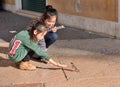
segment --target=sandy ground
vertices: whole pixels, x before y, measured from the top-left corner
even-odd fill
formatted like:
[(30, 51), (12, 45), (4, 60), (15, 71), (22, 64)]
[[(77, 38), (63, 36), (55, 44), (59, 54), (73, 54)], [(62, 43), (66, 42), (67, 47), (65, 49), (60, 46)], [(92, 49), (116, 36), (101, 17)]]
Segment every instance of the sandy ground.
[[(53, 56), (54, 60), (55, 60), (64, 64), (67, 64), (68, 66), (68, 67), (64, 69), (64, 73), (62, 69), (49, 64), (45, 65), (47, 64), (40, 63), (32, 60), (31, 62), (38, 67), (37, 70), (33, 71), (26, 71), (17, 69), (14, 63), (7, 59), (1, 59), (0, 68), (0, 84), (8, 85), (13, 84), (24, 84), (41, 83), (45, 83), (45, 87), (84, 87), (119, 87), (120, 85), (120, 68), (119, 70), (120, 64), (120, 58), (117, 56), (112, 56), (98, 55), (100, 56), (94, 55), (80, 55), (82, 56), (72, 58), (68, 57), (61, 57)], [(74, 68), (71, 63), (71, 61), (75, 66)], [(76, 66), (77, 70), (75, 68)]]

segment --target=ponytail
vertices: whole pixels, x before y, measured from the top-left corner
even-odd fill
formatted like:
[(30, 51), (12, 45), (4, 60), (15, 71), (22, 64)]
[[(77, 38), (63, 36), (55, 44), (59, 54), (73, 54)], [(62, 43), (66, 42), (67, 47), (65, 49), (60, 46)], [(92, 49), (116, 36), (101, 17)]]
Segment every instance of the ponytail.
[(47, 5), (46, 7), (46, 11), (50, 9), (53, 9), (52, 5)]
[(51, 6), (53, 5), (47, 5), (46, 8), (45, 12), (43, 13), (45, 14), (43, 14), (41, 19), (44, 21), (47, 19), (49, 19), (54, 16), (56, 16), (57, 20), (58, 18), (58, 13), (56, 9)]

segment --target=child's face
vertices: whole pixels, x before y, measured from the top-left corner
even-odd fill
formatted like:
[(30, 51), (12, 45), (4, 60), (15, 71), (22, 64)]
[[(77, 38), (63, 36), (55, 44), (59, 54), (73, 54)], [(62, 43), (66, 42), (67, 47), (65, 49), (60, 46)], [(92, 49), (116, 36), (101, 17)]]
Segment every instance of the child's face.
[(38, 41), (44, 39), (42, 38), (46, 35), (47, 31), (44, 32), (36, 34), (36, 37)]
[(48, 26), (46, 27), (52, 28), (56, 22), (56, 16), (52, 16), (50, 19), (46, 19), (45, 22), (45, 24)]

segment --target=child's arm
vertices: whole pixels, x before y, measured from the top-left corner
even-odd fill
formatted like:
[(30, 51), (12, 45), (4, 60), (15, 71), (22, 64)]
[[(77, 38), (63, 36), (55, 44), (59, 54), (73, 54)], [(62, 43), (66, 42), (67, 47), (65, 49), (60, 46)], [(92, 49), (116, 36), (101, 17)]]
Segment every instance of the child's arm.
[(57, 63), (52, 59), (50, 59), (49, 62), (50, 63), (56, 66), (61, 67), (67, 67), (67, 65), (62, 65), (64, 64)]
[(56, 27), (56, 26), (50, 29), (49, 30), (49, 31), (56, 32), (57, 32), (57, 30), (65, 28), (62, 24), (61, 26)]

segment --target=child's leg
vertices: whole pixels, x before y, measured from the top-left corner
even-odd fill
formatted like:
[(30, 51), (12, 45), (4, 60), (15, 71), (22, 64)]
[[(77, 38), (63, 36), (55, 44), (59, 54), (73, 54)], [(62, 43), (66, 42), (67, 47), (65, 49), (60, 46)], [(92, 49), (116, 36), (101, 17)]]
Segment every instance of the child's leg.
[(43, 57), (36, 55), (38, 54), (34, 54), (33, 57), (33, 58), (39, 62), (41, 62), (47, 64), (49, 62), (44, 58)]
[(24, 62), (29, 61), (30, 60), (30, 56), (28, 55), (27, 54), (24, 58), (24, 59), (21, 60)]
[(48, 32), (45, 36), (46, 47), (48, 48), (51, 44), (52, 44), (58, 39), (58, 35), (56, 33), (52, 32)]
[(46, 58), (43, 58), (40, 56), (36, 54), (34, 53), (36, 52), (30, 51), (28, 54), (22, 61), (29, 61), (31, 57), (32, 58), (33, 58), (40, 62), (47, 64), (47, 60), (44, 59)]

